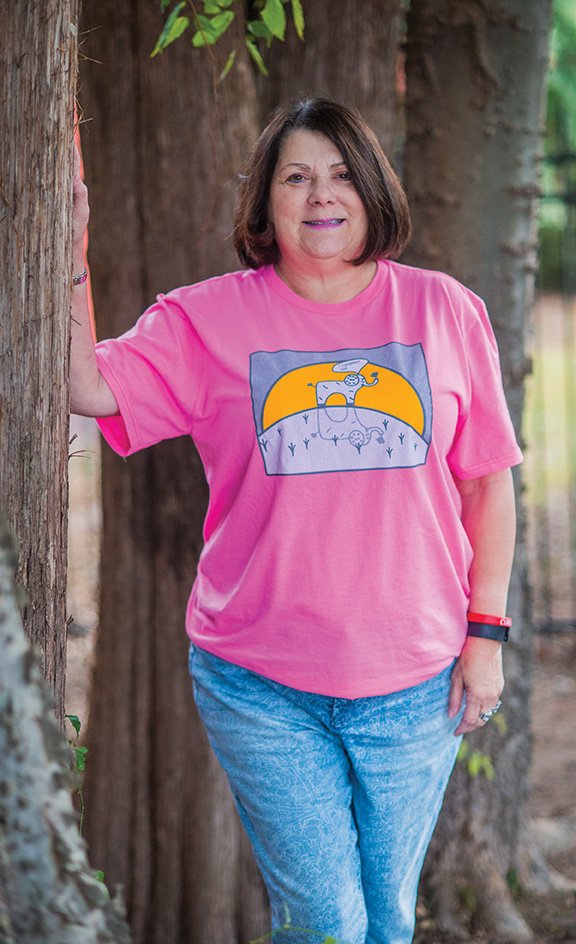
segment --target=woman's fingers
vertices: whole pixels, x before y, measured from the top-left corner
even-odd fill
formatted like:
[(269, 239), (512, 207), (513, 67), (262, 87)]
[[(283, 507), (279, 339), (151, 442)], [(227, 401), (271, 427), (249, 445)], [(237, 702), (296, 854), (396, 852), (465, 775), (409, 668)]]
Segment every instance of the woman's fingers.
[(481, 718), (481, 714), (486, 713), (490, 713), (499, 703), (503, 688), (494, 689), (495, 694), (487, 696), (485, 691), (481, 698), (470, 689), (465, 687), (466, 707), (461, 721), (454, 735), (464, 734), (484, 726), (488, 721)]
[(472, 698), (466, 691), (466, 708), (460, 723), (454, 734), (457, 735), (469, 733), (479, 727), (483, 726), (483, 722), (480, 720), (479, 715), (481, 709), (479, 700)]
[(469, 638), (465, 645), (453, 672), (453, 685), (450, 696), (449, 711), (451, 717), (455, 716), (452, 712), (453, 707), (458, 703), (459, 710), (464, 693), (466, 705), (462, 718), (455, 732), (456, 735), (468, 733), (484, 725), (486, 721), (479, 716), (483, 713), (489, 713), (498, 703), (504, 687), (504, 680), (502, 670), (501, 645), (491, 641)]
[(81, 159), (75, 140), (73, 144), (74, 166), (73, 191), (73, 242), (78, 242), (83, 241), (89, 218), (88, 193), (87, 188), (81, 176)]

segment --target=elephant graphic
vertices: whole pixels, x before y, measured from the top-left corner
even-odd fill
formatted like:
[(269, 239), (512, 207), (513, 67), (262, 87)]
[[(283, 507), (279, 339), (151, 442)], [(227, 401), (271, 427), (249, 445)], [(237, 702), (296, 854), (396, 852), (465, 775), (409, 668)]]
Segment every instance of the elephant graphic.
[[(330, 379), (307, 384), (315, 388), (318, 411), (318, 433), (312, 434), (335, 441), (347, 440), (360, 452), (361, 447), (370, 442), (373, 433), (377, 433), (382, 443), (382, 428), (364, 425), (358, 415), (355, 400), (358, 391), (363, 387), (371, 387), (379, 382), (378, 371), (371, 372), (372, 382), (368, 381), (360, 371), (369, 362), (363, 357), (336, 363), (331, 370), (336, 373), (346, 375), (341, 379)], [(333, 396), (337, 402), (328, 403)], [(340, 402), (343, 395), (345, 403)]]

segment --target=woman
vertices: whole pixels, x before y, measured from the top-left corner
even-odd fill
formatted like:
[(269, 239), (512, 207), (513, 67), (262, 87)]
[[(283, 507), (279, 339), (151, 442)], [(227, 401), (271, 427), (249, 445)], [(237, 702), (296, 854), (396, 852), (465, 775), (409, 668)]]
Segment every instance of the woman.
[[(81, 273), (73, 288), (72, 410), (96, 417), (107, 442), (123, 457), (170, 436), (193, 435), (211, 488), (203, 548), (186, 616), (195, 699), (211, 744), (226, 774), (270, 896), (273, 924), (312, 929), (352, 944), (407, 944), (412, 940), (418, 877), (462, 735), (482, 726), (498, 708), (503, 685), (501, 649), (508, 632), (505, 608), (514, 544), (514, 501), (510, 467), (522, 461), (504, 400), (496, 346), (484, 305), (478, 297), (444, 274), (393, 263), (409, 238), (409, 216), (404, 194), (373, 133), (358, 114), (332, 101), (317, 98), (278, 111), (256, 144), (242, 180), (234, 243), (245, 269), (161, 295), (126, 335), (92, 345)], [(76, 176), (75, 273), (83, 268), (82, 241), (87, 215), (85, 187)], [(308, 933), (277, 932), (275, 941), (308, 941)]]

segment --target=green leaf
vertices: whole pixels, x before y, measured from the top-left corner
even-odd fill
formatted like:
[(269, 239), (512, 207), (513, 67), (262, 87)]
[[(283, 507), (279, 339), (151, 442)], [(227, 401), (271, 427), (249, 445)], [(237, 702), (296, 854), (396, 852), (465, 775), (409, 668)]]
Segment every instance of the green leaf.
[(84, 747), (74, 747), (75, 760), (75, 764), (76, 768), (79, 772), (84, 772), (86, 768), (86, 756), (88, 752), (88, 748)]
[(170, 4), (171, 0), (161, 0), (161, 10), (163, 11), (167, 9), (167, 8)]
[(467, 767), (469, 775), (474, 778), (483, 773), (489, 781), (495, 779), (495, 771), (491, 759), (488, 755), (477, 750), (473, 750), (468, 758)]
[(283, 41), (285, 36), (286, 22), (286, 16), (284, 6), (281, 0), (266, 0), (265, 5), (260, 14), (261, 18), (274, 36)]
[(273, 35), (265, 23), (259, 20), (254, 20), (247, 23), (247, 31), (258, 38), (265, 39), (268, 43), (273, 39)]
[(297, 35), (300, 40), (304, 40), (304, 29), (305, 23), (304, 18), (304, 14), (301, 0), (291, 0), (291, 7), (294, 24)]
[(497, 714), (492, 718), (492, 723), (498, 730), (501, 735), (505, 735), (507, 732), (507, 725), (506, 718), (504, 714)]
[(266, 67), (259, 51), (254, 41), (247, 37), (245, 41), (250, 55), (262, 74), (268, 75), (268, 71)]
[(206, 14), (216, 14), (220, 13), (222, 9), (230, 6), (235, 0), (203, 0), (204, 12)]
[(94, 873), (96, 880), (102, 883), (103, 889), (108, 897), (111, 897), (108, 889), (104, 882), (104, 871), (99, 870)]
[(214, 45), (228, 28), (234, 19), (235, 15), (233, 11), (223, 11), (210, 18), (200, 15), (195, 16), (195, 23), (197, 27), (197, 31), (192, 38), (192, 44), (197, 48), (209, 45)]
[(470, 756), (468, 760), (468, 771), (471, 777), (477, 777), (479, 773), (481, 768), (480, 757), (478, 752), (474, 751)]
[(237, 50), (233, 50), (229, 55), (227, 59), (226, 63), (223, 69), (218, 78), (219, 83), (224, 80), (231, 70), (234, 64), (237, 53)]
[(79, 717), (76, 715), (71, 715), (65, 714), (65, 718), (69, 720), (76, 733), (77, 737), (79, 735), (81, 728), (81, 723)]
[(172, 11), (169, 16), (152, 52), (150, 58), (154, 57), (182, 35), (190, 23), (188, 16), (179, 16), (180, 11), (186, 6), (185, 0), (182, 0)]

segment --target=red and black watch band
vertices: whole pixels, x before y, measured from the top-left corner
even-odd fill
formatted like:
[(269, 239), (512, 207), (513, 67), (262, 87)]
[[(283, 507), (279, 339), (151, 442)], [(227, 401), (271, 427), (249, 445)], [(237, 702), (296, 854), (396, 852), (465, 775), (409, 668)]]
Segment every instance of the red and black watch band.
[(492, 615), (468, 612), (468, 630), (467, 635), (481, 638), (485, 638), (501, 642), (506, 642), (509, 638), (509, 631), (512, 625), (512, 619), (509, 617), (497, 617)]

